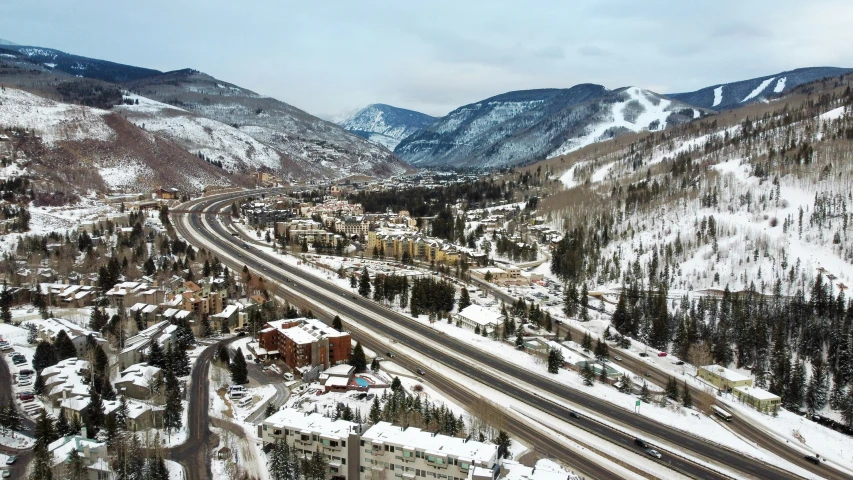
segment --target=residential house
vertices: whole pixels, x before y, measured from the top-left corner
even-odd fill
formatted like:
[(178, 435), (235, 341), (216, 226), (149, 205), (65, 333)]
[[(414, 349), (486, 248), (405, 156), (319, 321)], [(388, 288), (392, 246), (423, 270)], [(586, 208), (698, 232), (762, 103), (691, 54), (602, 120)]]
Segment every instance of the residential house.
[(142, 400), (149, 400), (154, 394), (155, 387), (163, 383), (163, 372), (159, 367), (151, 366), (144, 363), (132, 365), (119, 373), (119, 377), (114, 383), (115, 391), (130, 398)]
[(81, 435), (67, 436), (58, 439), (48, 445), (54, 469), (61, 472), (60, 465), (69, 463), (72, 454), (78, 455), (86, 469), (86, 479), (91, 480), (111, 480), (116, 477), (109, 465), (109, 459), (106, 443), (86, 438), (85, 433)]
[(151, 344), (156, 341), (165, 350), (175, 342), (177, 326), (171, 324), (167, 321), (162, 321), (154, 325), (125, 340), (125, 348), (118, 354), (118, 365), (121, 370), (131, 365), (143, 362), (147, 357)]
[(321, 366), (324, 370), (330, 366), (345, 362), (349, 359), (351, 351), (351, 335), (346, 332), (340, 332), (315, 319), (299, 318), (279, 320), (268, 322), (258, 334), (259, 347), (265, 351), (268, 356), (280, 356), (291, 369)]
[(482, 333), (490, 333), (496, 330), (503, 322), (503, 317), (500, 313), (476, 304), (471, 304), (456, 314), (453, 318), (464, 327)]
[(709, 383), (718, 389), (724, 391), (730, 391), (736, 387), (749, 387), (753, 385), (753, 380), (749, 377), (724, 367), (717, 365), (699, 366), (698, 373), (699, 378)]

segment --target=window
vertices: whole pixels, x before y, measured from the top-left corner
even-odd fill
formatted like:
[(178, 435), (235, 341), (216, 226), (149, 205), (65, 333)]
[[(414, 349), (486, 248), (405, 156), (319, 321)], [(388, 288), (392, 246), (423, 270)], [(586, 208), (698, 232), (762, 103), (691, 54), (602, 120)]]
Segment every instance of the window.
[(273, 432), (274, 435), (280, 435), (282, 434), (282, 430), (278, 429), (274, 429)]
[(416, 458), (423, 458), (423, 452), (419, 451), (416, 451)]
[(309, 436), (309, 435), (304, 434), (300, 436), (300, 440), (303, 442), (308, 442), (310, 437)]
[(360, 441), (360, 446), (365, 446), (365, 441), (363, 440)]
[(341, 445), (342, 447), (346, 447), (346, 441), (341, 441)]
[(412, 452), (406, 451), (403, 452), (403, 457), (406, 458), (411, 458), (412, 456)]
[(312, 439), (313, 441), (317, 441), (318, 440), (318, 436), (316, 435), (312, 435)]

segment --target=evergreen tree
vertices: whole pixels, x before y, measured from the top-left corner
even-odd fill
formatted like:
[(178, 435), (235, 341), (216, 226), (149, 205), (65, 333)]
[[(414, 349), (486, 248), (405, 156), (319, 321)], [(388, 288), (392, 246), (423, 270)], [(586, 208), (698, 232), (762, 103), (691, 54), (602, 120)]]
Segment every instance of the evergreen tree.
[(802, 406), (804, 401), (806, 386), (808, 381), (805, 367), (802, 361), (798, 361), (793, 369), (788, 387), (787, 392), (783, 399), (787, 407), (798, 411)]
[(149, 352), (147, 361), (148, 365), (156, 367), (163, 369), (166, 365), (166, 357), (161, 345), (156, 341), (152, 341), (149, 348)]
[(594, 354), (597, 360), (601, 361), (609, 357), (609, 347), (605, 341), (602, 341), (600, 338), (596, 340), (595, 350), (594, 348)]
[(693, 405), (692, 396), (685, 379), (683, 382), (682, 394), (681, 397), (682, 403), (685, 408), (692, 408)]
[(25, 325), (28, 331), (27, 343), (31, 345), (38, 343), (38, 330), (37, 326), (33, 323), (27, 323)]
[(584, 351), (590, 351), (592, 348), (592, 340), (591, 336), (587, 331), (584, 336), (581, 345)]
[(47, 412), (43, 410), (36, 420), (34, 433), (35, 439), (34, 450), (37, 451), (42, 450), (47, 451), (49, 444), (59, 438), (57, 433), (54, 419)]
[(288, 463), (290, 455), (290, 445), (285, 441), (278, 439), (270, 453), (268, 464), (269, 473), (272, 480), (291, 480), (288, 476)]
[(500, 430), (497, 436), (491, 440), (493, 443), (498, 446), (498, 458), (509, 458), (510, 452), (510, 448), (512, 441), (508, 434), (504, 430)]
[(647, 384), (644, 381), (640, 394), (640, 399), (645, 403), (650, 403), (651, 399), (651, 394)]
[(104, 376), (100, 384), (101, 385), (99, 393), (104, 400), (115, 400), (116, 396), (115, 391), (108, 377)]
[(12, 319), (11, 309), (12, 301), (12, 296), (9, 290), (5, 280), (4, 279), (2, 286), (2, 291), (0, 291), (0, 318), (2, 318), (3, 323), (11, 323)]
[(399, 378), (396, 375), (392, 381), (391, 388), (393, 392), (397, 392), (402, 391), (403, 388), (402, 383)]
[(358, 282), (354, 274), (350, 274), (349, 278), (350, 284), (350, 288), (354, 288), (353, 289), (357, 288), (358, 284)]
[(36, 379), (33, 387), (33, 391), (35, 395), (40, 395), (44, 394), (45, 387), (45, 383), (44, 379), (41, 374), (41, 372), (36, 372)]
[(374, 373), (378, 373), (380, 369), (380, 363), (378, 357), (374, 357), (371, 363), (371, 365), (370, 370)]
[(55, 349), (51, 344), (45, 341), (38, 342), (38, 344), (34, 353), (32, 362), (34, 370), (40, 373), (44, 368), (55, 365), (58, 361)]
[(71, 435), (71, 427), (68, 421), (64, 410), (60, 409), (60, 412), (56, 424), (56, 430), (59, 437)]
[(42, 448), (35, 448), (34, 450), (30, 480), (53, 480), (52, 461), (52, 455), (46, 446)]
[(674, 377), (670, 376), (667, 383), (665, 391), (666, 396), (673, 400), (677, 400), (680, 395), (679, 387), (677, 381)]
[(337, 315), (334, 316), (332, 323), (332, 328), (340, 332), (343, 332), (343, 326), (342, 319)]
[(805, 398), (805, 403), (809, 412), (813, 413), (824, 408), (828, 399), (828, 381), (826, 369), (821, 357), (817, 357), (812, 362), (812, 375), (807, 388)]
[(232, 382), (236, 384), (244, 384), (248, 382), (248, 371), (245, 359), (243, 355), (242, 350), (238, 347), (230, 367)]
[(467, 288), (462, 287), (458, 304), (458, 310), (460, 311), (471, 305), (471, 301), (469, 293)]
[(521, 328), (519, 328), (517, 334), (515, 341), (516, 348), (517, 347), (519, 347), (523, 346), (524, 342), (524, 337), (523, 337)]
[(355, 369), (356, 372), (364, 372), (367, 368), (367, 364), (365, 354), (363, 348), (360, 344), (360, 342), (357, 342), (351, 353), (351, 355), (348, 364), (356, 368)]
[(93, 385), (89, 389), (90, 402), (88, 408), (88, 432), (91, 436), (96, 432), (98, 428), (104, 426), (105, 414), (104, 406), (100, 395)]
[(66, 462), (63, 466), (64, 473), (63, 478), (70, 480), (88, 480), (89, 476), (87, 467), (83, 461), (83, 459), (76, 448), (72, 448), (69, 454)]
[(358, 291), (359, 295), (363, 297), (368, 298), (370, 294), (371, 290), (371, 286), (368, 272), (365, 266), (359, 278)]
[(557, 348), (551, 348), (548, 352), (547, 368), (548, 372), (554, 374), (559, 373), (559, 369), (563, 366), (564, 360), (563, 354), (561, 349)]
[(570, 318), (576, 316), (578, 312), (579, 304), (578, 292), (576, 287), (574, 284), (570, 284), (567, 288), (565, 294), (564, 306), (563, 310), (566, 316)]
[(581, 377), (582, 375), (584, 385), (589, 386), (594, 385), (595, 375), (594, 371), (592, 368), (590, 363), (588, 361), (584, 362), (584, 366), (581, 371)]
[[(174, 430), (182, 428), (182, 416), (181, 389), (177, 378), (172, 368), (165, 371), (165, 384), (166, 400), (163, 415), (163, 424), (169, 434)], [(233, 377), (233, 369), (232, 371), (232, 379)]]
[(382, 412), (378, 397), (377, 395), (374, 399), (370, 409), (369, 418), (371, 424), (377, 424), (381, 419)]

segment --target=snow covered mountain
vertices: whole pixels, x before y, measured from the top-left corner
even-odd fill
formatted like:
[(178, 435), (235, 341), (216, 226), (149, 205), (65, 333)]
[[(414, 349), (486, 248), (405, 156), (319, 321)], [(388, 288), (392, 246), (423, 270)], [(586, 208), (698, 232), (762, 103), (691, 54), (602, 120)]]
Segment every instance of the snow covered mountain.
[(625, 133), (646, 130), (659, 130), (703, 116), (709, 112), (636, 87), (628, 87), (612, 90), (593, 84), (581, 84), (568, 89), (547, 89), (510, 92), (462, 107), (439, 119), (431, 126), (404, 139), (395, 150), (396, 155), (413, 165), (476, 168), (493, 168), (526, 163), (573, 151), (591, 143), (608, 139)]
[(437, 118), (425, 114), (384, 104), (372, 104), (337, 122), (342, 128), (392, 150), (405, 138), (431, 125)]
[(830, 67), (811, 67), (797, 69), (772, 75), (724, 84), (709, 86), (696, 91), (683, 93), (667, 94), (668, 97), (699, 107), (717, 110), (723, 110), (735, 108), (766, 99), (775, 95), (786, 93), (803, 84), (826, 78), (839, 76), (853, 71), (853, 69)]
[(185, 192), (200, 192), (205, 185), (249, 184), (246, 177), (233, 175), (208, 163), (171, 141), (137, 127), (117, 112), (58, 102), (7, 86), (0, 93), (0, 129), (12, 151), (14, 160), (21, 163), (41, 191), (73, 193), (83, 195), (95, 192), (104, 193), (110, 190), (125, 190), (137, 192), (161, 186), (176, 187)]
[[(195, 70), (185, 69), (126, 83), (122, 85), (135, 94), (170, 105), (228, 126), (279, 154), (282, 160), (280, 165), (275, 165), (270, 152), (261, 148), (247, 148), (246, 156), (252, 158), (262, 166), (277, 170), (284, 176), (306, 179), (328, 179), (360, 174), (383, 177), (404, 173), (410, 169), (389, 151), (345, 130), (339, 126), (311, 115), (288, 104), (217, 79)], [(172, 129), (172, 134), (179, 143), (180, 131)], [(213, 158), (227, 164), (228, 158)]]
[(27, 59), (34, 63), (44, 66), (52, 70), (66, 73), (75, 77), (90, 78), (114, 83), (118, 83), (161, 74), (159, 70), (144, 68), (70, 54), (56, 49), (31, 46), (18, 45), (8, 41), (1, 41), (0, 46), (6, 55), (12, 55)]

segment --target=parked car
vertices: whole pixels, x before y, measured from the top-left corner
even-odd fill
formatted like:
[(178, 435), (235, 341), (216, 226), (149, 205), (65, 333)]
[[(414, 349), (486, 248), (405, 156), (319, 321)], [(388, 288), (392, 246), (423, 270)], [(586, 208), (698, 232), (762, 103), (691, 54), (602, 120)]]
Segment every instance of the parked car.
[(23, 392), (19, 394), (19, 400), (23, 402), (35, 400), (33, 399), (35, 398), (33, 393), (25, 393)]
[(667, 353), (665, 352), (660, 352), (656, 355), (659, 357), (666, 357), (667, 355)]
[(426, 373), (423, 369), (419, 368), (416, 370), (418, 375), (422, 375), (422, 376), (426, 374)]
[(660, 459), (662, 456), (657, 450), (650, 448), (646, 450), (646, 452), (647, 454), (655, 458)]
[(683, 365), (686, 363), (683, 361), (679, 361), (675, 362), (675, 365)]
[(623, 360), (621, 356), (615, 355), (614, 358), (615, 361), (621, 361)]
[(17, 455), (13, 455), (6, 458), (6, 465), (10, 465), (14, 464), (17, 460), (18, 459)]
[(8, 470), (3, 470), (2, 475), (1, 474), (2, 478), (10, 478), (11, 476), (11, 472)]
[(820, 459), (815, 456), (807, 455), (808, 456), (804, 456), (804, 459), (816, 465), (820, 465), (821, 461)]
[(642, 357), (647, 357), (650, 355), (646, 354), (648, 353), (643, 352), (639, 353), (639, 356)]
[(294, 378), (293, 374), (289, 372), (285, 372), (282, 376), (286, 379), (284, 380), (290, 381), (294, 380)]
[(645, 441), (639, 438), (635, 438), (634, 443), (638, 446), (642, 448), (650, 448), (650, 445)]
[(18, 373), (21, 375), (33, 375), (35, 372), (31, 369), (23, 369)]

